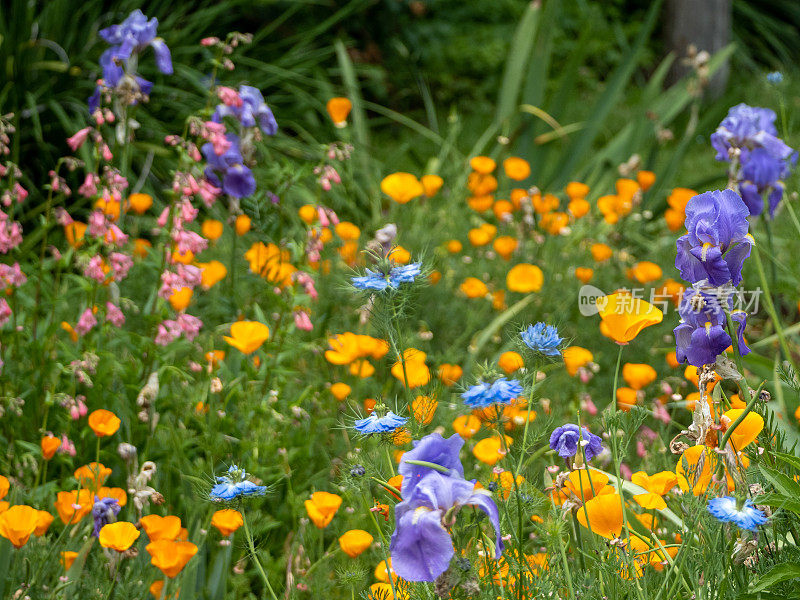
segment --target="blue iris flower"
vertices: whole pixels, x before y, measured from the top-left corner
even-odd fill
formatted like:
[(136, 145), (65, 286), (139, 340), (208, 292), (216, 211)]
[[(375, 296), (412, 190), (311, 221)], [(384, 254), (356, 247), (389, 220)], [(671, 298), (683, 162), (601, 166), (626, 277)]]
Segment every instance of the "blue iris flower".
[(708, 511), (721, 522), (734, 522), (739, 528), (750, 531), (757, 531), (758, 526), (767, 523), (767, 516), (761, 511), (755, 507), (750, 499), (745, 500), (741, 508), (734, 497), (728, 496), (711, 499), (708, 504)]
[(383, 273), (366, 269), (366, 275), (362, 276), (354, 277), (351, 280), (354, 287), (361, 290), (371, 290), (382, 291), (388, 288), (393, 289), (398, 288), (401, 283), (412, 283), (421, 272), (421, 262), (406, 265), (393, 267), (387, 275)]
[(259, 486), (246, 479), (247, 473), (236, 465), (232, 465), (228, 470), (227, 475), (216, 478), (217, 483), (213, 487), (209, 495), (212, 500), (217, 501), (230, 501), (240, 497), (244, 497), (256, 495), (264, 495), (266, 492), (266, 486)]
[(566, 424), (558, 427), (552, 432), (549, 442), (550, 448), (557, 451), (559, 456), (566, 459), (574, 456), (579, 453), (579, 443), (583, 443), (586, 462), (599, 454), (603, 451), (602, 440), (599, 436), (593, 434), (585, 427), (580, 428), (574, 424)]
[(461, 394), (465, 404), (473, 408), (484, 408), (494, 404), (506, 404), (520, 396), (524, 392), (521, 385), (516, 379), (509, 380), (505, 378), (499, 378), (492, 383), (488, 383), (481, 380), (476, 384), (472, 386), (465, 392)]
[(217, 155), (211, 142), (204, 144), (201, 149), (207, 163), (204, 173), (205, 178), (214, 186), (222, 189), (228, 195), (235, 198), (242, 198), (252, 195), (256, 190), (256, 183), (255, 178), (251, 170), (243, 164), (244, 160), (240, 148), (239, 137), (231, 133), (227, 133), (226, 138), (230, 145), (222, 155)]
[(534, 325), (530, 325), (519, 334), (526, 346), (532, 350), (547, 356), (557, 356), (561, 354), (559, 348), (565, 339), (559, 337), (557, 328), (543, 322), (539, 322)]
[[(163, 39), (157, 37), (158, 20), (155, 18), (149, 19), (137, 8), (123, 22), (101, 30), (99, 34), (102, 39), (111, 45), (101, 56), (99, 62), (103, 72), (104, 86), (115, 89), (125, 75), (125, 71), (132, 56), (140, 53), (147, 47), (153, 48), (157, 68), (164, 74), (173, 74), (173, 69), (170, 51)], [(152, 87), (151, 83), (131, 73), (137, 83), (142, 94), (148, 95)], [(90, 108), (92, 112), (98, 107), (100, 98), (99, 86), (89, 100)]]
[(242, 102), (242, 106), (228, 106), (224, 104), (217, 105), (211, 120), (220, 124), (225, 116), (233, 116), (245, 127), (253, 127), (258, 126), (262, 132), (268, 135), (273, 135), (277, 133), (278, 125), (273, 113), (266, 103), (260, 90), (252, 86), (242, 85), (238, 91)]
[(396, 414), (390, 411), (380, 417), (374, 410), (368, 417), (355, 421), (354, 428), (360, 433), (366, 435), (376, 433), (384, 433), (393, 431), (402, 426), (406, 423), (407, 419)]

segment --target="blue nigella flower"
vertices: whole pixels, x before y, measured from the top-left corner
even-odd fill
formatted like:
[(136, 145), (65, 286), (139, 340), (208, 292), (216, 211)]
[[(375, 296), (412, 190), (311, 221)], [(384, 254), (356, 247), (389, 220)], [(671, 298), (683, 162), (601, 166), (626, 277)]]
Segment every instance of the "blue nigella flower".
[(539, 322), (534, 325), (530, 325), (519, 334), (526, 346), (532, 350), (548, 356), (556, 356), (560, 355), (559, 347), (565, 339), (559, 337), (557, 328), (543, 322)]
[(259, 486), (246, 479), (247, 473), (236, 465), (232, 465), (228, 470), (227, 475), (216, 478), (217, 483), (213, 487), (209, 495), (212, 500), (217, 501), (230, 501), (240, 497), (244, 497), (256, 495), (264, 495), (266, 492), (266, 486)]
[(360, 433), (366, 435), (376, 433), (382, 433), (391, 432), (402, 426), (406, 423), (407, 419), (394, 413), (389, 410), (384, 416), (379, 416), (377, 411), (373, 411), (368, 417), (355, 421), (354, 428)]
[(509, 380), (505, 378), (499, 378), (490, 384), (481, 380), (476, 384), (472, 386), (465, 392), (461, 394), (465, 404), (473, 408), (484, 408), (493, 404), (506, 404), (520, 396), (524, 392), (521, 384), (516, 380)]
[(783, 82), (783, 74), (779, 71), (773, 71), (775, 72), (767, 73), (766, 78), (767, 82), (774, 85), (778, 85)]
[[(103, 72), (103, 84), (109, 88), (115, 88), (125, 75), (129, 60), (135, 54), (139, 54), (148, 46), (154, 49), (156, 65), (161, 72), (168, 75), (173, 73), (173, 69), (170, 51), (163, 39), (156, 37), (158, 22), (156, 18), (149, 19), (137, 8), (122, 23), (100, 30), (99, 34), (102, 39), (111, 45), (101, 56), (99, 62)], [(142, 94), (148, 95), (153, 84), (131, 73), (137, 83)], [(100, 89), (98, 88), (89, 100), (90, 110), (94, 111), (98, 107), (100, 96)]]
[(579, 428), (574, 424), (567, 424), (558, 427), (552, 432), (549, 444), (551, 449), (556, 450), (559, 456), (563, 458), (568, 458), (574, 456), (579, 453), (579, 443), (585, 442), (583, 451), (587, 462), (599, 454), (603, 451), (602, 441), (600, 437), (588, 431), (586, 427)]
[(421, 262), (391, 268), (388, 274), (383, 273), (366, 269), (366, 276), (353, 277), (351, 280), (354, 287), (361, 290), (368, 290), (366, 289), (381, 291), (388, 288), (395, 289), (402, 283), (412, 283), (421, 271)]
[(711, 499), (708, 504), (708, 511), (721, 522), (734, 522), (739, 528), (750, 531), (757, 531), (758, 526), (767, 523), (767, 516), (761, 511), (753, 506), (752, 501), (748, 498), (740, 507), (734, 497), (728, 496)]
[(95, 497), (95, 501), (92, 508), (92, 515), (94, 522), (94, 526), (92, 536), (99, 537), (100, 530), (106, 525), (114, 521), (116, 517), (120, 512), (121, 508), (117, 499), (108, 497), (104, 498)]

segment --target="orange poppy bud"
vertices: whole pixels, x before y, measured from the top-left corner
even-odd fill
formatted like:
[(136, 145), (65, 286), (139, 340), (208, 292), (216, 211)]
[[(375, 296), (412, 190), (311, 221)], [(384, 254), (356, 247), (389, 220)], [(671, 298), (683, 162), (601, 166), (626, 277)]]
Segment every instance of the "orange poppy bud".
[(326, 104), (326, 109), (335, 127), (340, 128), (346, 127), (347, 123), (347, 118), (351, 111), (352, 107), (351, 101), (345, 97), (335, 97), (328, 100)]

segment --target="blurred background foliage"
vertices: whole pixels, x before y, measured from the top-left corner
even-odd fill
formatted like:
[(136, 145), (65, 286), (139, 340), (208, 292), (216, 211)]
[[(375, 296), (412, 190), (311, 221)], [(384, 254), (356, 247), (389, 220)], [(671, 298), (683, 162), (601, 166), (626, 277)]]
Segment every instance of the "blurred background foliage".
[[(522, 0), (467, 2), (460, 0), (239, 0), (214, 1), (136, 0), (6, 0), (0, 15), (0, 111), (16, 113), (20, 125), (12, 159), (26, 166), (29, 183), (41, 181), (57, 158), (67, 153), (64, 139), (88, 119), (85, 102), (98, 75), (97, 61), (104, 47), (96, 31), (122, 19), (135, 7), (160, 20), (159, 32), (171, 47), (178, 71), (169, 79), (153, 71), (152, 61), (145, 61), (144, 76), (156, 81), (157, 91), (139, 118), (153, 137), (136, 142), (140, 166), (149, 154), (164, 152), (157, 136), (182, 130), (180, 116), (199, 106), (210, 73), (188, 65), (209, 65), (198, 40), (236, 30), (255, 34), (255, 40), (237, 63), (236, 78), (262, 88), (286, 135), (315, 144), (313, 133), (327, 123), (323, 104), (330, 95), (348, 94), (342, 56), (335, 52), (335, 42), (341, 42), (364, 102), (374, 157), (384, 161), (418, 161), (417, 165), (396, 165), (418, 171), (441, 143), (438, 137), (457, 114), (460, 121), (457, 146), (465, 155), (486, 131), (502, 95), (507, 68), (518, 49), (515, 34), (530, 5)], [(633, 50), (652, 3), (648, 0), (576, 0), (572, 2), (544, 2), (534, 48), (522, 60), (519, 101), (542, 108), (562, 124), (573, 124), (578, 132), (598, 109), (598, 101), (612, 84), (620, 84), (588, 144), (592, 147), (611, 141), (620, 129), (642, 114), (643, 95), (666, 55), (658, 13), (640, 48)], [(748, 89), (763, 94), (765, 72), (786, 69), (800, 58), (800, 4), (793, 0), (734, 0), (733, 67), (726, 97), (705, 106), (696, 133), (705, 138), (731, 104), (747, 99)], [(512, 140), (514, 150), (545, 165), (534, 176), (548, 174), (545, 160), (532, 145), (533, 137), (549, 130), (538, 118), (528, 116)], [(169, 161), (154, 161), (153, 173), (163, 181), (168, 175)], [(433, 146), (418, 145), (418, 124), (426, 129)], [(688, 114), (679, 114), (667, 126), (683, 130)], [(552, 169), (542, 183), (561, 183)], [(681, 149), (690, 154), (694, 145), (689, 139)], [(787, 90), (792, 88), (792, 73), (785, 73)], [(625, 72), (618, 83), (614, 78), (621, 67)], [(509, 128), (498, 127), (497, 134), (510, 134)], [(709, 173), (718, 171), (710, 162)]]

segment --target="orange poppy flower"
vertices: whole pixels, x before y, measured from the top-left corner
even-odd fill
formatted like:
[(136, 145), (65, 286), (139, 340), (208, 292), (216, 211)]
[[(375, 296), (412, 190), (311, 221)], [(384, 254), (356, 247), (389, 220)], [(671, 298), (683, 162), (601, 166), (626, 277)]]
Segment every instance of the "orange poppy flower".
[(346, 127), (347, 123), (347, 118), (352, 108), (352, 103), (347, 97), (332, 97), (326, 104), (326, 109), (335, 127), (340, 128)]
[(476, 156), (470, 159), (470, 167), (477, 173), (484, 174), (490, 174), (496, 169), (496, 162), (491, 158), (484, 156)]
[(667, 507), (662, 497), (667, 494), (670, 490), (678, 485), (678, 478), (675, 472), (665, 471), (649, 476), (643, 471), (638, 471), (632, 475), (631, 482), (645, 489), (648, 493), (633, 495), (634, 500), (646, 509), (663, 509)]
[(119, 505), (123, 508), (127, 503), (127, 495), (124, 489), (115, 487), (113, 488), (106, 487), (102, 487), (97, 491), (96, 496), (100, 498), (113, 498), (117, 500)]
[(159, 540), (148, 544), (145, 549), (151, 556), (151, 563), (162, 571), (165, 576), (172, 578), (178, 575), (192, 557), (196, 554), (198, 550), (197, 546), (190, 542), (182, 541)]
[(211, 525), (217, 528), (222, 536), (228, 537), (244, 524), (243, 516), (239, 511), (232, 509), (223, 509), (215, 512), (212, 517)]
[(339, 543), (341, 550), (350, 557), (355, 558), (365, 551), (373, 543), (373, 536), (364, 530), (356, 529), (354, 530), (349, 530), (339, 537)]
[(502, 441), (498, 435), (480, 440), (473, 449), (474, 456), (480, 461), (488, 465), (492, 466), (505, 456), (506, 452), (505, 447), (510, 446), (514, 440), (510, 437), (505, 435), (506, 444), (504, 448)]
[(342, 499), (339, 495), (321, 491), (312, 493), (311, 499), (305, 501), (305, 506), (308, 516), (317, 528), (324, 529), (329, 525), (342, 503)]
[(173, 540), (177, 539), (181, 531), (181, 518), (171, 515), (163, 517), (153, 514), (141, 517), (140, 522), (148, 537), (151, 542), (155, 542), (161, 540)]
[(61, 444), (61, 440), (58, 438), (51, 435), (44, 436), (41, 441), (41, 447), (44, 460), (50, 460), (55, 454)]
[(60, 562), (67, 572), (72, 566), (79, 553), (74, 551), (63, 551), (60, 555)]
[(392, 561), (390, 556), (387, 560), (382, 560), (376, 567), (374, 571), (374, 577), (380, 582), (389, 583), (389, 577), (396, 581), (398, 577), (392, 567)]
[(521, 475), (517, 475), (516, 480), (516, 485), (515, 482), (514, 477), (511, 471), (503, 471), (499, 474), (493, 474), (493, 479), (498, 481), (502, 497), (506, 500), (509, 498), (511, 491), (522, 485), (526, 479)]
[(559, 235), (569, 225), (569, 216), (566, 212), (557, 211), (545, 214), (540, 218), (539, 226), (551, 235)]
[(7, 477), (0, 475), (0, 499), (5, 498), (9, 491), (10, 487), (10, 483)]
[(54, 519), (53, 515), (47, 511), (40, 510), (36, 512), (38, 515), (36, 527), (34, 531), (34, 535), (41, 536), (45, 534), (49, 528), (52, 523)]
[(629, 386), (635, 390), (639, 390), (644, 388), (657, 379), (657, 372), (651, 365), (644, 364), (627, 363), (623, 365), (622, 373), (623, 378)]
[(367, 378), (372, 376), (375, 372), (375, 368), (368, 360), (358, 359), (351, 363), (349, 367), (349, 372), (353, 375), (362, 378)]
[(99, 542), (102, 547), (114, 550), (118, 552), (123, 552), (129, 549), (140, 536), (140, 531), (131, 522), (120, 521), (103, 526), (99, 533)]
[(425, 175), (420, 179), (426, 197), (432, 197), (436, 195), (443, 185), (443, 180), (440, 176), (432, 174)]
[(635, 338), (644, 328), (661, 322), (663, 318), (662, 311), (639, 298), (635, 298), (626, 293), (614, 293), (604, 297), (604, 301), (598, 300), (599, 314), (607, 329), (609, 337), (620, 344), (626, 344)]
[(623, 524), (623, 515), (620, 495), (612, 491), (611, 493), (603, 493), (587, 501), (582, 510), (577, 511), (577, 518), (581, 524), (600, 536), (610, 539), (619, 537)]
[(475, 277), (468, 277), (459, 286), (460, 291), (465, 294), (468, 299), (481, 298), (486, 297), (489, 293), (487, 286), (479, 279)]
[(654, 263), (649, 261), (642, 261), (637, 263), (632, 267), (631, 272), (632, 276), (640, 283), (645, 284), (658, 280), (662, 277), (663, 273), (661, 267)]
[(430, 380), (430, 372), (425, 362), (427, 354), (414, 348), (408, 348), (403, 353), (403, 358), (405, 365), (399, 360), (392, 365), (391, 374), (402, 383), (410, 388), (420, 387), (427, 384)]
[(141, 193), (137, 193), (129, 195), (128, 201), (130, 208), (135, 212), (140, 215), (146, 212), (153, 205), (153, 198), (149, 194)]
[(422, 184), (415, 175), (405, 172), (396, 172), (385, 177), (381, 182), (380, 186), (381, 190), (396, 202), (400, 204), (404, 204), (417, 197), (424, 194), (424, 188)]
[(494, 240), (493, 247), (497, 254), (505, 260), (509, 260), (512, 255), (518, 246), (518, 241), (514, 238), (510, 236), (500, 236)]
[(387, 254), (387, 258), (398, 264), (406, 264), (410, 261), (411, 257), (410, 252), (401, 246), (397, 245)]
[(638, 402), (638, 395), (637, 391), (629, 387), (621, 387), (616, 390), (617, 407), (621, 410), (627, 411)]
[(496, 235), (497, 229), (495, 226), (488, 224), (484, 224), (479, 227), (471, 229), (468, 233), (468, 238), (471, 245), (475, 247), (480, 247), (489, 244)]
[(583, 503), (601, 494), (608, 483), (609, 479), (607, 475), (600, 471), (593, 469), (582, 468), (571, 471), (567, 479), (564, 483), (564, 491), (571, 493), (574, 497), (580, 499)]
[(611, 258), (613, 252), (611, 248), (607, 245), (602, 243), (596, 243), (591, 246), (590, 251), (594, 260), (597, 262), (604, 262)]
[(236, 321), (231, 327), (231, 337), (226, 336), (223, 338), (227, 343), (241, 351), (244, 354), (249, 355), (256, 351), (269, 337), (270, 332), (268, 327), (260, 322), (252, 321)]
[(589, 282), (593, 278), (594, 272), (593, 268), (583, 267), (577, 267), (575, 270), (575, 275), (578, 280), (585, 284)]
[(512, 268), (507, 274), (506, 279), (507, 288), (513, 292), (527, 293), (530, 292), (539, 292), (542, 287), (544, 279), (542, 271), (538, 266), (526, 263), (520, 263)]
[(541, 215), (545, 215), (550, 212), (556, 210), (560, 205), (560, 201), (558, 197), (552, 194), (546, 194), (542, 195), (537, 193), (531, 197), (531, 202), (535, 212)]
[(587, 200), (581, 198), (577, 198), (570, 201), (567, 207), (570, 214), (576, 219), (578, 219), (584, 216), (590, 212), (591, 206)]
[(298, 211), (298, 216), (307, 224), (312, 224), (318, 217), (318, 213), (316, 207), (310, 204), (302, 205)]
[(512, 180), (520, 181), (525, 179), (530, 176), (531, 170), (529, 163), (524, 159), (516, 157), (509, 157), (503, 161), (503, 167), (506, 174)]
[[(729, 440), (737, 452), (742, 450), (748, 445), (756, 440), (758, 435), (764, 428), (765, 423), (762, 416), (754, 412), (750, 412), (731, 434)], [(739, 408), (735, 408), (725, 412), (723, 416), (730, 420), (730, 426), (744, 413), (744, 409)]]
[(343, 382), (338, 382), (331, 385), (330, 390), (335, 399), (339, 401), (343, 401), (351, 392), (351, 387)]
[(227, 275), (227, 269), (224, 264), (217, 260), (213, 260), (207, 263), (197, 263), (197, 265), (201, 270), (201, 285), (206, 291), (224, 279)]
[(503, 353), (502, 353), (498, 360), (498, 365), (506, 374), (510, 374), (524, 367), (524, 362), (521, 355), (519, 353), (512, 351), (508, 351)]
[(201, 226), (201, 232), (203, 236), (212, 241), (218, 240), (223, 235), (224, 226), (221, 221), (213, 219), (205, 219)]
[(418, 396), (412, 401), (411, 410), (415, 420), (421, 424), (428, 424), (432, 421), (438, 405), (437, 399), (427, 396)]
[(101, 463), (93, 462), (80, 467), (74, 472), (74, 477), (78, 480), (82, 487), (88, 488), (92, 490), (97, 490), (108, 477), (112, 474), (112, 469), (106, 467)]
[(83, 243), (87, 226), (85, 223), (75, 221), (65, 226), (64, 225), (65, 236), (69, 244), (74, 248), (80, 247)]
[(18, 549), (25, 545), (36, 529), (39, 521), (39, 511), (29, 506), (23, 505), (16, 505), (11, 507), (0, 515), (0, 535), (8, 540)]
[(438, 376), (444, 385), (449, 387), (456, 383), (463, 373), (462, 369), (459, 365), (444, 363), (438, 367)]
[(470, 196), (467, 200), (468, 207), (477, 212), (483, 212), (490, 209), (493, 205), (494, 201), (494, 197), (491, 195), (485, 194), (487, 195), (480, 195)]
[(656, 181), (656, 176), (652, 171), (642, 170), (637, 173), (637, 182), (643, 191), (647, 191)]
[(148, 254), (150, 248), (152, 248), (152, 243), (146, 239), (140, 238), (134, 239), (134, 244), (133, 255), (139, 258), (145, 258)]
[(99, 409), (92, 412), (88, 418), (88, 424), (95, 434), (99, 437), (104, 437), (113, 435), (119, 429), (121, 422), (119, 418), (112, 412), (105, 409)]
[(54, 505), (56, 508), (60, 518), (64, 524), (75, 524), (91, 512), (94, 502), (94, 498), (91, 490), (84, 488), (79, 491), (61, 491), (57, 493), (57, 497)]
[(455, 432), (465, 439), (470, 439), (481, 429), (481, 422), (479, 418), (472, 414), (467, 415), (462, 415), (458, 417), (453, 421), (452, 426)]
[(182, 287), (172, 292), (168, 299), (170, 304), (174, 310), (180, 312), (186, 309), (190, 304), (193, 294), (192, 288), (188, 287)]
[(565, 191), (567, 195), (570, 199), (582, 199), (586, 197), (589, 193), (590, 189), (586, 184), (574, 181), (567, 184)]
[(575, 376), (579, 368), (584, 366), (593, 361), (593, 354), (587, 349), (577, 346), (569, 346), (562, 351), (562, 355), (564, 360), (566, 370), (570, 376)]

